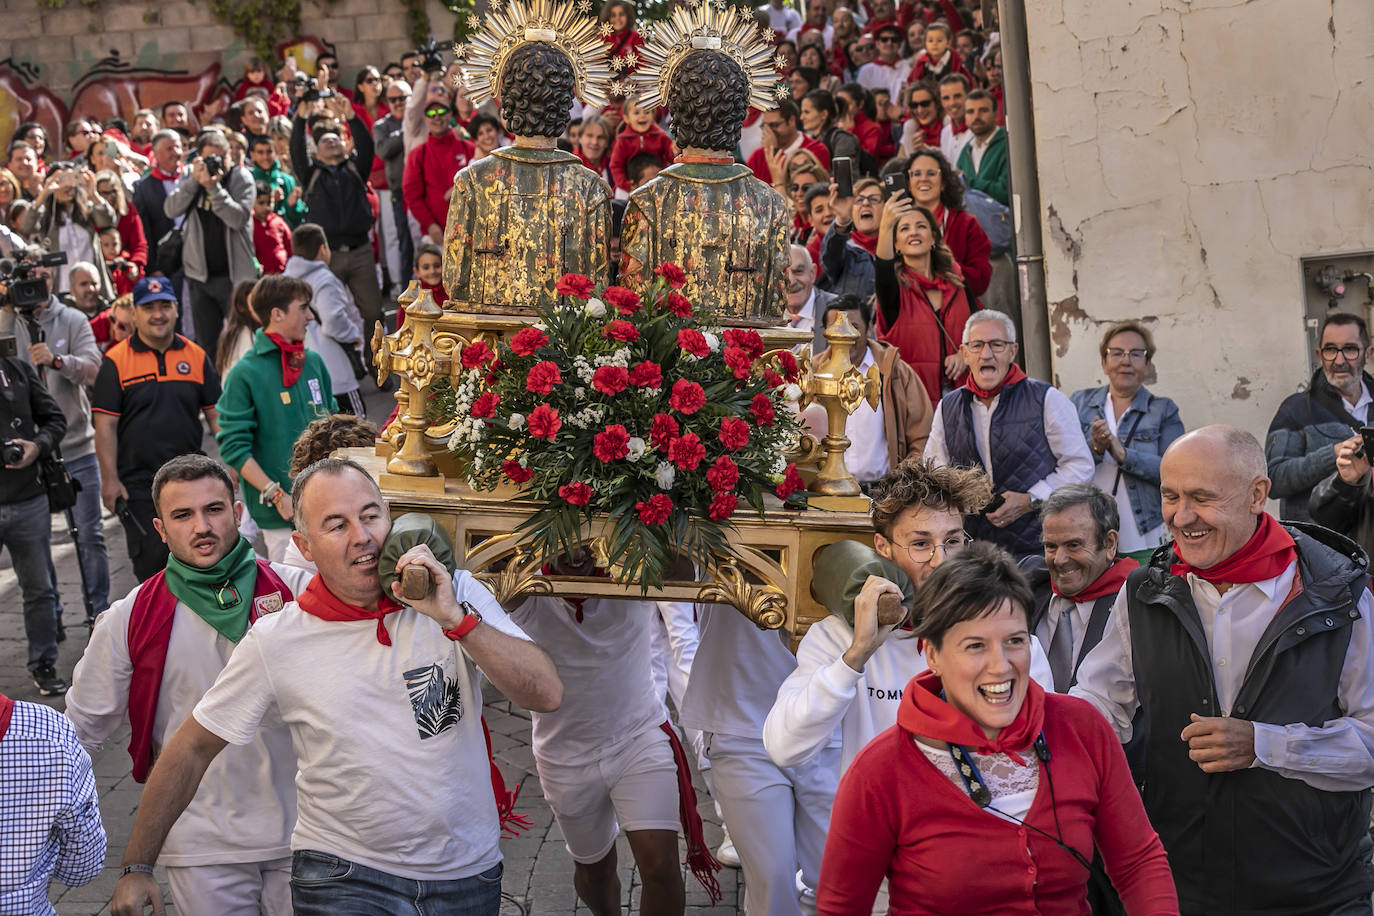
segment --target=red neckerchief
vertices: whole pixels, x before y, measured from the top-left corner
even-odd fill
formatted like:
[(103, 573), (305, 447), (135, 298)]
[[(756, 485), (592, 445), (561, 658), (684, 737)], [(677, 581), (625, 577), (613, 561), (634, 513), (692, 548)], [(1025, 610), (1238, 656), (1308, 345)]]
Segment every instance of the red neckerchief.
[(442, 283), (434, 285), (426, 284), (422, 280), (420, 284), (422, 290), (427, 290), (431, 292), (435, 304), (442, 308), (448, 300), (448, 295), (445, 288)]
[(923, 141), (926, 145), (938, 148), (943, 127), (939, 118), (937, 118), (929, 124), (925, 125), (917, 124), (917, 129), (921, 132)]
[(372, 611), (345, 603), (332, 593), (317, 574), (310, 582), (305, 590), (296, 600), (301, 610), (326, 621), (348, 621), (368, 619), (376, 619), (377, 639), (381, 645), (392, 646), (391, 640), (384, 624), (384, 618), (389, 614), (402, 610), (404, 606), (383, 594), (378, 601), (378, 610)]
[(979, 725), (941, 697), (942, 682), (932, 671), (926, 671), (913, 679), (907, 686), (897, 716), (897, 725), (910, 734), (969, 748), (981, 754), (1004, 753), (1023, 766), (1028, 762), (1019, 755), (1032, 745), (1043, 729), (1044, 711), (1044, 691), (1034, 680), (1027, 677), (1027, 692), (1021, 708), (1012, 724), (1003, 729), (995, 739), (990, 739)]
[(871, 63), (891, 69), (895, 69), (901, 61), (900, 58), (891, 62), (884, 61), (880, 58), (875, 58)]
[[(177, 601), (165, 583), (165, 570), (144, 583), (134, 600), (127, 628), (128, 649), (132, 666), (128, 697), (128, 712), (131, 728), (129, 751), (132, 761), (132, 775), (137, 783), (144, 783), (153, 763), (153, 728)], [(294, 598), (292, 592), (265, 560), (259, 559), (252, 601), (247, 607), (250, 623), (256, 620), (261, 599), (270, 599), (271, 607), (264, 606), (264, 612), (279, 609)]]
[(948, 302), (954, 291), (954, 285), (949, 279), (941, 275), (927, 277), (903, 266), (903, 275), (909, 284), (913, 284), (924, 292), (935, 290), (942, 292), (943, 302)]
[(2, 740), (7, 732), (10, 724), (14, 707), (14, 700), (0, 693), (0, 740)]
[(856, 229), (852, 229), (850, 235), (850, 240), (863, 249), (872, 255), (875, 255), (878, 238), (876, 235), (871, 235), (861, 232)]
[(1105, 595), (1117, 593), (1125, 582), (1129, 573), (1139, 567), (1138, 562), (1130, 557), (1122, 557), (1117, 560), (1094, 582), (1075, 595), (1067, 596), (1060, 591), (1051, 577), (1051, 588), (1054, 594), (1076, 603), (1081, 603), (1094, 600)]
[(285, 388), (290, 388), (295, 384), (301, 374), (305, 360), (305, 347), (302, 341), (292, 342), (287, 340), (279, 334), (265, 332), (267, 337), (279, 348), (281, 359), (283, 384)]
[(1296, 548), (1292, 537), (1269, 513), (1262, 513), (1255, 532), (1243, 547), (1230, 557), (1211, 567), (1199, 569), (1182, 560), (1176, 542), (1172, 551), (1179, 560), (1170, 566), (1170, 573), (1181, 576), (1191, 573), (1210, 583), (1238, 584), (1259, 582), (1279, 576), (1297, 557)]
[(659, 725), (668, 737), (675, 762), (680, 802), (679, 813), (683, 836), (688, 841), (687, 863), (699, 883), (706, 891), (713, 905), (722, 900), (719, 882), (715, 875), (721, 868), (704, 839), (704, 833), (688, 759), (676, 731), (669, 720)]
[(606, 163), (606, 154), (603, 153), (601, 163), (593, 163), (579, 148), (574, 150), (574, 153), (586, 168), (599, 174), (605, 169)]
[(151, 175), (160, 181), (175, 181), (179, 179), (180, 175), (180, 169), (175, 173), (169, 173), (162, 171), (155, 163), (151, 170)]
[(974, 379), (973, 367), (971, 366), (963, 386), (977, 397), (983, 399), (990, 399), (997, 396), (1004, 388), (1014, 385), (1026, 379), (1026, 373), (1013, 363), (1004, 377), (991, 391), (985, 391), (978, 387)]

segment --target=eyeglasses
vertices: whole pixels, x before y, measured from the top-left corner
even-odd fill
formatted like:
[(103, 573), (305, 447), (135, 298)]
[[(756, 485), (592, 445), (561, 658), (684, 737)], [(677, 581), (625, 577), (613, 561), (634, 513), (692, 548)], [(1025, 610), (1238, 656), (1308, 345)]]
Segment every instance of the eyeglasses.
[(397, 95), (393, 96), (388, 96), (385, 100), (390, 104), (397, 104), (405, 102), (409, 97), (405, 95)]
[(365, 84), (370, 83), (374, 83), (378, 82), (378, 78), (373, 76), (364, 77), (360, 82)]
[(883, 200), (882, 195), (868, 196), (866, 195), (854, 198), (853, 205), (874, 205), (881, 204)]
[(876, 39), (876, 42), (880, 44), (898, 44), (902, 41), (900, 38), (892, 36), (884, 36)]
[(803, 191), (815, 182), (808, 183), (793, 183), (789, 185), (789, 190), (793, 193), (797, 193)]
[(432, 118), (446, 116), (450, 113), (450, 109), (443, 107), (432, 107), (425, 110), (425, 115)]
[(1343, 357), (1348, 361), (1354, 361), (1360, 358), (1365, 348), (1356, 344), (1347, 344), (1342, 346), (1328, 345), (1321, 347), (1320, 352), (1322, 358), (1327, 361), (1334, 361), (1338, 355)]
[(973, 543), (973, 539), (964, 534), (934, 544), (921, 538), (907, 545), (897, 545), (906, 551), (914, 563), (918, 565), (925, 565), (933, 561), (937, 551), (943, 551), (946, 558), (957, 553)]
[(990, 348), (994, 354), (1002, 354), (1005, 350), (1015, 342), (1004, 340), (992, 340), (988, 341), (976, 340), (969, 340), (962, 345), (972, 353), (981, 354), (985, 347)]
[(934, 100), (930, 99), (915, 101), (911, 102), (912, 107), (920, 109), (929, 108), (934, 106)]
[(1114, 348), (1107, 348), (1106, 353), (1106, 358), (1114, 360), (1121, 360), (1128, 359), (1132, 361), (1145, 361), (1148, 355), (1148, 350), (1139, 348), (1130, 349)]

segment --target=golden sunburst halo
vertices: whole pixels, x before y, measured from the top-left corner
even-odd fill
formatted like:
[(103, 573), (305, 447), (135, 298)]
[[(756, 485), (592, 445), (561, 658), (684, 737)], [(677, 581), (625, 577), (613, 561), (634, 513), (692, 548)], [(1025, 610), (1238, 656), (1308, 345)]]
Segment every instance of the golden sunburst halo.
[(502, 9), (493, 6), (482, 28), (468, 37), (463, 69), (469, 98), (478, 105), (495, 96), (499, 90), (501, 74), (512, 53), (519, 47), (531, 41), (543, 41), (552, 44), (567, 55), (573, 66), (577, 95), (588, 105), (601, 106), (607, 103), (607, 89), (612, 77), (607, 59), (607, 46), (600, 36), (597, 22), (579, 9), (579, 4), (570, 0), (507, 0)]
[(761, 32), (751, 11), (728, 4), (699, 0), (689, 6), (676, 6), (667, 20), (660, 21), (639, 51), (640, 65), (633, 77), (639, 88), (640, 104), (649, 108), (665, 105), (673, 71), (686, 55), (694, 50), (717, 50), (733, 59), (743, 70), (749, 83), (750, 106), (759, 110), (770, 110), (776, 107), (775, 91), (777, 76), (773, 60), (774, 48), (761, 39)]

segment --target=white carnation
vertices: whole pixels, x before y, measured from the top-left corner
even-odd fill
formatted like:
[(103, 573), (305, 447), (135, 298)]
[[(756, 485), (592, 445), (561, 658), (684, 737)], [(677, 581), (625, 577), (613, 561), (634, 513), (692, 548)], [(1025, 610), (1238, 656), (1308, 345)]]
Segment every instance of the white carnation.
[(802, 396), (802, 390), (796, 383), (789, 383), (783, 390), (783, 397), (787, 402), (792, 403), (799, 401)]
[(663, 490), (670, 490), (675, 480), (676, 471), (673, 465), (667, 462), (660, 462), (656, 467), (654, 474), (655, 480), (658, 487)]
[(702, 332), (710, 352), (715, 352), (719, 350), (720, 346), (720, 339), (715, 335), (709, 332)]
[(602, 300), (595, 298), (587, 300), (584, 310), (585, 314), (589, 317), (594, 318), (603, 318), (606, 314), (606, 308), (605, 304)]
[(525, 415), (518, 413), (513, 413), (510, 417), (508, 423), (509, 428), (513, 430), (518, 430), (524, 428), (526, 420)]
[(628, 450), (627, 459), (632, 462), (637, 460), (644, 455), (647, 450), (647, 444), (642, 438), (636, 437), (631, 437), (628, 441), (627, 446)]
[(583, 387), (576, 387), (574, 390), (574, 397), (580, 400), (586, 398), (586, 389)]

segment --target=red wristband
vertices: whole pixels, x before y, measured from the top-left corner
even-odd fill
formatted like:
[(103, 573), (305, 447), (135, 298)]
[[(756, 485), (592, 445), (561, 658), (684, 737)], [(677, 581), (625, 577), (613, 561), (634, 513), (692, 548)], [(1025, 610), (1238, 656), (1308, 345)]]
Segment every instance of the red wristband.
[(481, 615), (467, 601), (460, 604), (465, 609), (465, 615), (461, 622), (453, 628), (444, 630), (443, 634), (450, 640), (459, 641), (473, 630), (482, 620)]

